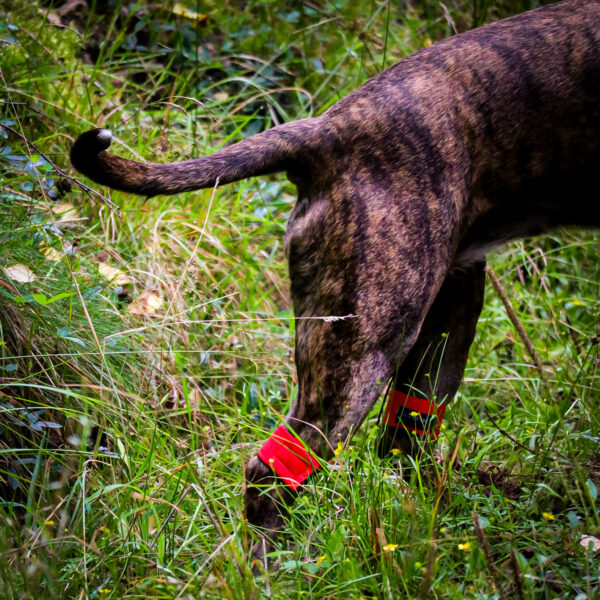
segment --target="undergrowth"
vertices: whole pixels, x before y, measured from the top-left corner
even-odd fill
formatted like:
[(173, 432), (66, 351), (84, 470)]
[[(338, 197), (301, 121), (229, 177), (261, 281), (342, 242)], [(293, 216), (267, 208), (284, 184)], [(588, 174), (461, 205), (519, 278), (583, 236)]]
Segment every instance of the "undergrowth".
[(75, 2), (0, 2), (0, 244), (0, 598), (369, 598), (424, 597), (461, 598), (598, 598), (600, 528), (597, 493), (600, 476), (598, 397), (598, 235), (573, 230), (504, 248), (491, 262), (542, 362), (543, 379), (490, 286), (460, 395), (448, 410), (441, 442), (418, 462), (376, 459), (378, 405), (350, 446), (313, 480), (297, 503), (267, 571), (248, 556), (253, 539), (243, 520), (243, 465), (280, 420), (296, 390), (292, 353), (294, 329), (281, 239), (296, 190), (282, 177), (261, 178), (213, 190), (148, 201), (87, 185), (69, 168), (68, 151), (77, 134), (93, 126), (110, 126), (117, 138), (116, 153), (160, 162), (200, 155), (283, 121), (317, 114), (391, 63), (454, 32), (534, 6), (531, 2), (392, 3), (342, 0), (323, 6), (313, 2), (173, 3)]

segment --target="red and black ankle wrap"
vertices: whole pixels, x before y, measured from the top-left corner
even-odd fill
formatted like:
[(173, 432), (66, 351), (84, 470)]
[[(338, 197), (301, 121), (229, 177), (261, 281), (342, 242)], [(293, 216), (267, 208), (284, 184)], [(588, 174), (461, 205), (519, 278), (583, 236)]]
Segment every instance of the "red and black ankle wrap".
[(402, 428), (419, 436), (424, 436), (428, 435), (431, 439), (435, 439), (439, 436), (441, 424), (446, 407), (444, 404), (438, 404), (427, 399), (410, 396), (403, 392), (396, 390), (391, 390), (385, 414), (384, 421), (388, 426)]
[(299, 488), (304, 480), (316, 469), (320, 467), (319, 461), (303, 442), (293, 435), (284, 424), (277, 427), (258, 452), (258, 458), (275, 472), (292, 491)]

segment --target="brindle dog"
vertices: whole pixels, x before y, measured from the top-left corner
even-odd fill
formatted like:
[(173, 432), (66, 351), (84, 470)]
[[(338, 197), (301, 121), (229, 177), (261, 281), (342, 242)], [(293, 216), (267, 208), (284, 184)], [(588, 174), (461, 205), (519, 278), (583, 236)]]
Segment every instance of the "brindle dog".
[[(299, 442), (280, 442), (307, 467), (304, 476), (318, 464), (309, 457), (328, 458), (359, 426), (393, 375), (400, 391), (407, 383), (427, 397), (449, 402), (459, 386), (483, 301), (485, 253), (493, 246), (515, 238), (540, 234), (560, 225), (600, 226), (600, 204), (597, 191), (600, 162), (600, 0), (568, 0), (459, 35), (420, 51), (377, 76), (319, 116), (286, 124), (249, 138), (206, 157), (173, 164), (141, 164), (107, 153), (111, 137), (107, 130), (84, 132), (71, 149), (72, 165), (101, 185), (150, 197), (210, 187), (276, 171), (286, 171), (298, 190), (298, 200), (290, 217), (285, 241), (296, 321), (296, 363), (300, 390), (284, 422), (310, 450), (301, 450)], [(247, 465), (246, 509), (248, 521), (271, 533), (283, 527), (279, 506), (289, 504), (297, 488), (265, 456), (252, 458)], [(388, 426), (383, 433), (382, 453), (394, 446), (410, 450), (412, 437), (405, 428)], [(431, 363), (439, 365), (434, 383), (428, 375)], [(440, 361), (440, 339), (447, 335)], [(337, 320), (312, 317), (346, 316)]]

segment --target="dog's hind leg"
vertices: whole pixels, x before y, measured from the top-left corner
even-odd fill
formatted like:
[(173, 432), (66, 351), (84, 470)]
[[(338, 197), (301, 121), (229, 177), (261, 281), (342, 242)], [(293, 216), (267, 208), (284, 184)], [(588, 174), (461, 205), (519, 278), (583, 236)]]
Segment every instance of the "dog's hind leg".
[(445, 405), (453, 398), (462, 380), (469, 350), (474, 337), (478, 318), (482, 309), (485, 283), (484, 261), (466, 267), (450, 271), (426, 316), (417, 340), (408, 355), (399, 366), (393, 378), (393, 384), (384, 415), (383, 428), (378, 451), (382, 457), (394, 447), (414, 455), (426, 439), (437, 437)]

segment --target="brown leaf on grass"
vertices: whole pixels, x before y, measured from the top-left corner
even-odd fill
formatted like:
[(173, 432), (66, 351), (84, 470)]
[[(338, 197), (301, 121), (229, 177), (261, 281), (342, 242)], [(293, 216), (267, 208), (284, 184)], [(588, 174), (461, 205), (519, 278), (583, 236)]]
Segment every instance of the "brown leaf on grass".
[(182, 518), (184, 515), (183, 511), (176, 505), (166, 500), (160, 498), (156, 498), (151, 496), (142, 494), (134, 491), (135, 492), (131, 492), (131, 496), (135, 499), (142, 502), (147, 502), (163, 504), (171, 507), (173, 511), (177, 511)]
[(188, 8), (181, 3), (175, 3), (172, 8), (172, 13), (177, 16), (185, 18), (193, 21), (202, 22), (206, 21), (208, 17), (206, 14), (199, 13), (193, 10)]
[(9, 267), (4, 268), (4, 272), (8, 278), (19, 283), (31, 283), (37, 279), (34, 273), (27, 266), (20, 264), (16, 264)]
[(71, 203), (67, 202), (58, 202), (51, 205), (51, 212), (55, 215), (55, 219), (56, 223), (64, 224), (76, 221), (80, 219), (79, 214), (77, 210)]
[(86, 5), (85, 0), (67, 0), (57, 11), (61, 17), (67, 16), (72, 13), (78, 9), (85, 9)]
[(481, 484), (488, 487), (484, 492), (487, 496), (492, 491), (488, 488), (493, 486), (503, 493), (509, 500), (516, 500), (521, 496), (522, 489), (516, 480), (510, 477), (510, 473), (507, 469), (491, 464), (483, 464), (477, 473), (478, 477)]
[(39, 250), (44, 256), (47, 261), (54, 262), (59, 262), (62, 260), (63, 254), (57, 250), (53, 247), (45, 244), (40, 244)]
[(154, 292), (143, 292), (140, 296), (133, 301), (128, 307), (128, 311), (132, 314), (137, 315), (154, 315), (163, 306), (163, 302), (159, 295)]
[(187, 396), (187, 402), (191, 408), (196, 409), (202, 404), (203, 398), (201, 392), (197, 388), (193, 387), (194, 388), (189, 389)]
[(124, 273), (119, 269), (111, 266), (106, 263), (99, 263), (97, 266), (99, 271), (102, 276), (109, 280), (109, 286), (114, 287), (122, 286), (128, 284), (132, 283), (131, 278)]
[(582, 535), (580, 541), (579, 540), (580, 545), (587, 549), (591, 545), (592, 551), (595, 552), (600, 551), (600, 539), (594, 536), (588, 535)]

